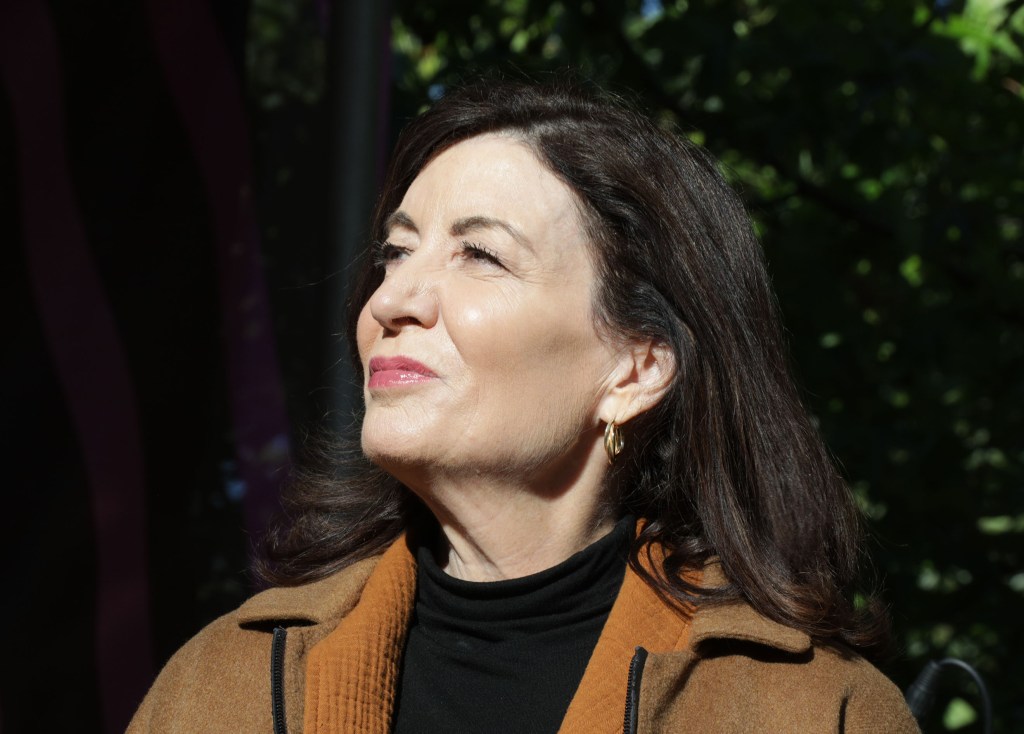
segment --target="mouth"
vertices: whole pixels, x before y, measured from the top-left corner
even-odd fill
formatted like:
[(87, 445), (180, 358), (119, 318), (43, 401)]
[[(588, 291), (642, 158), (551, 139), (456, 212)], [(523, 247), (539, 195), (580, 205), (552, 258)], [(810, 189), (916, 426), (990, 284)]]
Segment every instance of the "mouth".
[(368, 368), (369, 372), (368, 387), (372, 389), (413, 384), (425, 382), (438, 377), (430, 368), (415, 360), (404, 356), (395, 356), (393, 357), (374, 357), (369, 362)]

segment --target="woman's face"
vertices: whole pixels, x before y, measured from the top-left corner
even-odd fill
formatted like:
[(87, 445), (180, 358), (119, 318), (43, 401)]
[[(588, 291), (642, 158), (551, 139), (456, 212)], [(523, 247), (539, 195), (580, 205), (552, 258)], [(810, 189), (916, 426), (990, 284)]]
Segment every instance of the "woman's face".
[(466, 140), (444, 151), (422, 170), (389, 220), (387, 241), (380, 253), (386, 276), (360, 313), (357, 335), (364, 376), (365, 416), (361, 439), (367, 456), (413, 488), (434, 473), (529, 478), (563, 476), (600, 437), (598, 407), (617, 365), (621, 366), (620, 351), (598, 334), (593, 311), (595, 271), (572, 191), (543, 166), (526, 145), (512, 137), (490, 134)]

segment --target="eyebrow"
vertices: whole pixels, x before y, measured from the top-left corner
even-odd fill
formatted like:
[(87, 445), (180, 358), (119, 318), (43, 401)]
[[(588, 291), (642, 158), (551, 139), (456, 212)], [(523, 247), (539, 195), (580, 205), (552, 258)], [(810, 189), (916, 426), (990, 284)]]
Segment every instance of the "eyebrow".
[[(506, 221), (491, 217), (477, 215), (457, 219), (450, 228), (450, 234), (455, 237), (460, 237), (477, 230), (494, 229), (502, 230), (510, 236), (519, 244), (532, 251), (532, 246), (530, 242), (522, 232)], [(389, 215), (385, 222), (385, 230), (388, 234), (395, 227), (408, 230), (414, 233), (418, 233), (418, 229), (412, 218), (405, 211), (398, 210)]]
[(389, 236), (392, 229), (398, 227), (409, 230), (418, 234), (418, 229), (410, 216), (403, 211), (397, 210), (388, 216), (384, 224), (385, 235)]
[(520, 245), (532, 250), (530, 242), (519, 230), (509, 223), (499, 219), (483, 216), (471, 216), (456, 220), (451, 227), (451, 235), (458, 237), (476, 230), (487, 229), (498, 229), (504, 231)]

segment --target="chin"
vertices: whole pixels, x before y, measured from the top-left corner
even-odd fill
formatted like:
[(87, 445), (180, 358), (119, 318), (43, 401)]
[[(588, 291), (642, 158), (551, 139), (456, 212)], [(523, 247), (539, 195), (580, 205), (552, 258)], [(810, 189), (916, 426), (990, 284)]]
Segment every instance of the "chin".
[(407, 427), (403, 430), (391, 425), (389, 421), (376, 421), (369, 417), (363, 423), (361, 437), (361, 445), (363, 453), (370, 461), (384, 470), (396, 476), (401, 473), (403, 468), (422, 466), (430, 462), (428, 447), (422, 439), (422, 435), (431, 435), (431, 432), (423, 429), (411, 430)]

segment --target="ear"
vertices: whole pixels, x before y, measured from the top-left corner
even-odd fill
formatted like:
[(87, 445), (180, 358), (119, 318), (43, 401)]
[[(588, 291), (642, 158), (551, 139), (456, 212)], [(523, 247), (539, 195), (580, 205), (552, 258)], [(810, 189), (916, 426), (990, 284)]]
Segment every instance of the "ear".
[(612, 382), (599, 407), (598, 416), (605, 424), (614, 421), (621, 425), (658, 404), (670, 388), (676, 375), (677, 365), (672, 349), (662, 341), (630, 342), (625, 346)]

